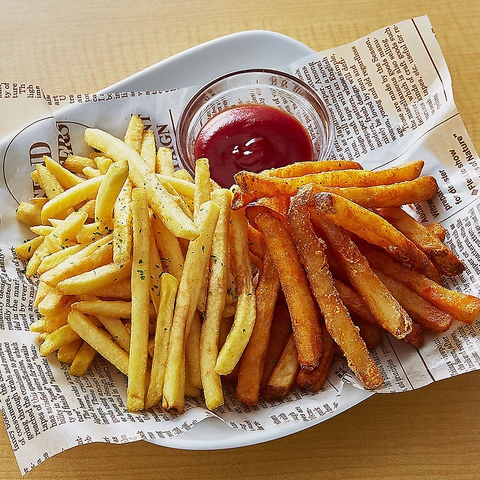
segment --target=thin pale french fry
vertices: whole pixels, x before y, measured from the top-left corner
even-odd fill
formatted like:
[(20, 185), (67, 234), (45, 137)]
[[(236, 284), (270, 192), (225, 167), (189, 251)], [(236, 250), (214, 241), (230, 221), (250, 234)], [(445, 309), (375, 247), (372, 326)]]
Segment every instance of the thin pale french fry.
[(144, 127), (143, 122), (138, 115), (131, 115), (124, 137), (125, 144), (132, 148), (135, 152), (140, 153), (142, 143)]
[(81, 156), (77, 155), (68, 155), (63, 165), (62, 166), (73, 173), (82, 173), (83, 169), (88, 166), (92, 168), (96, 167), (94, 160), (88, 157)]
[(131, 180), (127, 179), (118, 195), (114, 205), (113, 216), (114, 214), (113, 225), (113, 262), (120, 265), (128, 262), (131, 256), (132, 246), (132, 212), (131, 208), (132, 190), (132, 185)]
[(112, 257), (112, 236), (110, 235), (101, 238), (95, 242), (70, 255), (57, 265), (48, 270), (41, 275), (41, 280), (48, 285), (55, 286), (61, 281), (110, 262)]
[(150, 269), (150, 294), (151, 300), (154, 306), (157, 313), (158, 313), (159, 309), (160, 298), (161, 290), (160, 286), (161, 282), (161, 277), (164, 272), (159, 252), (156, 245), (154, 237), (150, 230), (149, 255)]
[(144, 130), (142, 136), (142, 142), (140, 150), (140, 155), (143, 159), (152, 173), (156, 173), (156, 150), (155, 139), (154, 134), (152, 130)]
[(134, 151), (119, 139), (101, 130), (88, 128), (85, 132), (84, 137), (86, 143), (90, 146), (105, 153), (115, 161), (123, 159), (127, 159), (129, 166), (129, 176), (133, 183), (146, 189), (149, 200), (151, 206), (164, 222), (165, 224), (176, 236), (190, 240), (195, 239), (198, 235), (198, 229), (193, 222), (181, 209), (177, 204), (174, 199), (165, 189), (162, 184), (154, 173), (150, 173), (147, 166), (139, 154)]
[(37, 269), (37, 274), (41, 276), (41, 275), (55, 267), (64, 261), (72, 255), (78, 252), (84, 248), (84, 245), (78, 244), (70, 246), (66, 246), (66, 247), (43, 258), (40, 264)]
[(123, 187), (124, 184), (128, 177), (128, 163), (125, 161), (119, 161), (112, 164), (108, 169), (100, 186), (96, 197), (95, 212), (95, 221), (107, 225), (111, 228), (113, 228), (113, 216), (114, 206), (118, 196)]
[(175, 171), (175, 166), (174, 166), (172, 150), (166, 147), (159, 147), (157, 151), (156, 158), (156, 173), (168, 176), (173, 176)]
[(149, 260), (150, 248), (150, 223), (146, 191), (141, 188), (134, 188), (132, 193), (133, 239), (133, 249), (131, 274), (132, 303), (130, 352), (129, 357), (127, 393), (127, 410), (132, 411), (138, 411), (144, 408), (145, 397), (147, 386), (147, 372), (148, 350), (149, 323), (150, 285), (150, 264)]
[(111, 340), (108, 336), (101, 332), (99, 328), (85, 315), (80, 312), (72, 310), (68, 317), (68, 329), (76, 335), (72, 341), (77, 338), (81, 338), (86, 342), (108, 361), (114, 365), (119, 370), (127, 376), (128, 370), (129, 356), (122, 348)]
[(212, 410), (221, 405), (224, 400), (220, 375), (215, 372), (215, 366), (219, 350), (220, 332), (221, 323), (224, 312), (227, 295), (228, 281), (228, 250), (230, 210), (232, 195), (231, 191), (226, 189), (214, 190), (212, 197), (213, 201), (220, 207), (219, 216), (214, 234), (211, 253), (208, 292), (201, 332), (200, 342), (200, 361), (202, 382), (206, 407)]
[(299, 258), (293, 241), (289, 232), (280, 220), (270, 213), (261, 213), (255, 216), (255, 222), (264, 235), (266, 245), (274, 261), (288, 305), (299, 358), (299, 362), (302, 368), (312, 369), (316, 367), (320, 358), (322, 347), (321, 331), (318, 312), (304, 271)]
[(152, 358), (151, 373), (145, 400), (145, 408), (149, 408), (160, 402), (163, 394), (163, 386), (167, 357), (167, 353), (171, 327), (174, 311), (176, 295), (178, 287), (178, 282), (175, 277), (167, 273), (163, 273), (161, 279), (159, 308), (157, 318), (154, 342), (154, 349)]
[(256, 301), (254, 288), (252, 280), (252, 267), (249, 255), (248, 244), (248, 233), (247, 222), (243, 211), (230, 212), (230, 234), (231, 268), (235, 281), (237, 298), (233, 325), (219, 353), (215, 367), (215, 372), (220, 375), (226, 375), (232, 372), (239, 360), (251, 336), (255, 322), (256, 312)]
[(236, 396), (238, 400), (249, 405), (257, 405), (259, 398), (261, 381), (264, 369), (264, 365), (269, 343), (271, 326), (280, 288), (280, 283), (273, 259), (269, 253), (264, 257), (263, 266), (258, 285), (256, 289), (257, 304), (256, 319), (252, 335), (240, 361), (236, 391)]
[(63, 188), (67, 189), (72, 187), (84, 181), (80, 176), (76, 175), (58, 163), (48, 156), (44, 156), (43, 159), (46, 167), (50, 172), (56, 178)]
[(104, 176), (100, 176), (85, 181), (61, 193), (53, 198), (43, 206), (41, 214), (42, 223), (48, 222), (48, 219), (64, 215), (70, 209), (81, 202), (95, 198), (99, 188), (103, 180)]
[(109, 168), (113, 163), (113, 161), (111, 158), (101, 155), (97, 155), (99, 156), (95, 156), (94, 160), (101, 175), (102, 174), (106, 174), (106, 173)]
[(200, 291), (199, 287), (202, 283), (202, 277), (205, 271), (205, 267), (210, 257), (211, 248), (214, 231), (219, 214), (219, 208), (212, 200), (203, 204), (199, 212), (198, 223), (200, 235), (189, 244), (182, 276), (179, 285), (176, 305), (169, 342), (167, 363), (164, 380), (162, 405), (165, 409), (181, 413), (184, 408), (185, 380), (185, 343), (196, 308)]
[(30, 259), (36, 250), (43, 242), (43, 237), (38, 236), (24, 242), (24, 243), (16, 247), (15, 248), (15, 252), (18, 258), (25, 261)]
[(35, 176), (32, 172), (32, 178), (39, 183), (45, 194), (48, 199), (52, 199), (64, 192), (65, 190), (55, 176), (45, 166), (41, 164), (37, 164), (35, 172), (36, 174)]

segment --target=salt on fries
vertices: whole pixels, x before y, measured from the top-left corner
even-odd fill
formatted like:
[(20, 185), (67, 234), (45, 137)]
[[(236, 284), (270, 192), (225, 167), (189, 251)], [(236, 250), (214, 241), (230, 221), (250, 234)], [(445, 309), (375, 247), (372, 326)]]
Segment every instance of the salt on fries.
[(154, 134), (133, 114), (122, 140), (98, 129), (86, 129), (85, 142), (95, 150), (89, 157), (69, 156), (62, 166), (47, 156), (31, 175), (46, 195), (18, 205), (17, 220), (29, 225), (36, 236), (16, 248), (17, 256), (26, 263), (26, 276), (39, 279), (35, 303), (40, 317), (30, 328), (38, 334), (41, 355), (56, 354), (74, 376), (85, 374), (98, 352), (127, 377), (127, 409), (134, 412), (158, 406), (175, 414), (184, 412), (186, 397), (203, 395), (207, 408), (214, 410), (224, 402), (224, 386), (234, 384), (237, 400), (254, 406), (262, 399), (283, 399), (294, 386), (310, 391), (322, 389), (335, 356), (341, 354), (365, 388), (376, 389), (384, 380), (369, 351), (381, 342), (384, 331), (419, 348), (424, 330), (446, 331), (455, 320), (471, 323), (480, 312), (480, 299), (442, 287), (440, 275), (453, 276), (462, 272), (465, 266), (443, 242), (446, 231), (439, 225), (422, 226), (401, 206), (434, 197), (437, 188), (434, 177), (420, 175), (424, 162), (416, 161), (371, 173), (355, 161), (303, 162), (259, 173), (238, 172), (233, 189), (220, 188), (211, 180), (208, 159), (197, 159), (195, 179), (182, 169), (175, 170), (171, 149), (156, 148)]

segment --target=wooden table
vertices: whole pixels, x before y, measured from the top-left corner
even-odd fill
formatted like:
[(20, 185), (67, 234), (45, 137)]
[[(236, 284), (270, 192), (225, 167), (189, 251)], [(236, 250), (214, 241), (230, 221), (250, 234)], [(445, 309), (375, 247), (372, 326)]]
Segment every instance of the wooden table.
[[(126, 1), (107, 2), (95, 1), (70, 2), (22, 0), (3, 0), (0, 19), (0, 81), (22, 81), (40, 84), (47, 93), (80, 93), (97, 91), (161, 60), (195, 45), (226, 34), (251, 29), (273, 30), (295, 38), (318, 51), (352, 41), (377, 29), (410, 17), (428, 14), (450, 69), (458, 108), (475, 145), (480, 146), (480, 95), (478, 89), (480, 70), (480, 43), (478, 32), (480, 21), (480, 4), (475, 0), (452, 2), (448, 0), (406, 0), (402, 2), (323, 0), (252, 0), (229, 2), (224, 0)], [(183, 479), (192, 478), (403, 479), (476, 479), (480, 477), (480, 455), (477, 441), (480, 437), (480, 371), (438, 383), (410, 393), (393, 395), (377, 395), (345, 413), (306, 431), (265, 444), (232, 450), (199, 452), (173, 450), (139, 442), (121, 446), (93, 444), (75, 448), (53, 457), (26, 475), (30, 479), (103, 479), (154, 478)], [(0, 427), (0, 479), (21, 478), (3, 423)]]

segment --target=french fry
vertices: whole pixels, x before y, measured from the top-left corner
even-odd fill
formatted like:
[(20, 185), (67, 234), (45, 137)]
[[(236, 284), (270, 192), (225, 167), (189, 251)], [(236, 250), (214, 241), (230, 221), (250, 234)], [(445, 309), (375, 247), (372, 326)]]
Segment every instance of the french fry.
[(365, 187), (377, 185), (386, 185), (416, 179), (419, 175), (423, 166), (423, 161), (415, 161), (387, 169), (375, 171), (352, 169), (335, 171), (335, 170), (289, 178), (277, 178), (246, 171), (241, 171), (234, 176), (236, 183), (239, 187), (240, 193), (245, 194), (249, 202), (263, 197), (294, 196), (301, 187), (310, 184), (316, 184), (325, 187)]
[(406, 312), (372, 270), (369, 263), (361, 253), (357, 246), (339, 227), (315, 210), (311, 210), (312, 220), (316, 228), (320, 230), (322, 238), (326, 241), (328, 247), (332, 252), (347, 276), (351, 284), (361, 296), (380, 325), (397, 338), (404, 338), (411, 330), (412, 321)]
[(343, 160), (322, 160), (320, 161), (310, 161), (298, 162), (282, 167), (261, 171), (260, 174), (264, 176), (279, 178), (283, 178), (298, 177), (306, 175), (330, 171), (349, 170), (353, 169), (360, 170), (362, 169), (362, 165), (355, 161)]
[(35, 172), (35, 176), (32, 172), (32, 179), (38, 183), (45, 193), (46, 197), (51, 200), (65, 191), (63, 187), (57, 179), (45, 166), (41, 164), (37, 164)]
[(140, 150), (140, 155), (143, 159), (152, 173), (155, 173), (156, 169), (156, 152), (155, 139), (154, 134), (152, 130), (144, 130), (142, 136), (142, 142)]
[(219, 213), (219, 207), (212, 201), (204, 203), (199, 212), (197, 223), (200, 234), (196, 239), (190, 242), (186, 256), (182, 276), (178, 287), (177, 300), (169, 341), (167, 362), (164, 381), (162, 405), (165, 409), (181, 413), (184, 408), (185, 378), (185, 343), (197, 304), (200, 291), (199, 287), (202, 283), (202, 277), (205, 271), (205, 266), (209, 259), (214, 231)]
[(65, 325), (48, 334), (40, 347), (40, 354), (44, 356), (48, 355), (59, 349), (62, 346), (70, 343), (74, 341), (78, 340), (79, 336), (69, 325)]
[(150, 224), (146, 191), (141, 188), (135, 188), (132, 192), (133, 236), (133, 248), (131, 274), (132, 304), (130, 349), (128, 369), (127, 400), (127, 410), (132, 411), (138, 411), (144, 408), (147, 385), (147, 371), (149, 323), (150, 285), (150, 264), (149, 260), (150, 248)]
[(281, 356), (267, 384), (265, 391), (265, 397), (270, 400), (280, 400), (284, 398), (295, 384), (297, 373), (299, 369), (298, 356), (294, 334), (291, 334), (288, 339)]
[(128, 353), (130, 350), (130, 343), (131, 337), (124, 324), (119, 317), (108, 317), (100, 315), (96, 315), (96, 317), (111, 335), (113, 340), (122, 348)]
[(17, 209), (16, 216), (18, 221), (25, 224), (30, 226), (37, 225), (41, 224), (41, 210), (43, 205), (24, 201), (20, 203)]
[(364, 239), (371, 244), (381, 247), (401, 263), (410, 268), (415, 269), (436, 281), (440, 281), (438, 273), (435, 267), (425, 254), (410, 240), (387, 221), (377, 214), (354, 203), (349, 200), (339, 196), (327, 193), (314, 194), (316, 208), (327, 218), (336, 224)]
[(60, 281), (57, 285), (58, 290), (65, 294), (76, 295), (90, 294), (90, 293), (99, 291), (106, 285), (123, 280), (129, 276), (131, 264), (118, 265), (114, 263), (107, 263), (107, 264), (99, 266), (93, 269), (66, 279)]
[(154, 349), (152, 358), (151, 373), (145, 400), (145, 408), (149, 408), (160, 402), (163, 394), (163, 386), (167, 357), (167, 352), (172, 321), (174, 312), (175, 300), (178, 287), (178, 282), (175, 277), (167, 273), (163, 273), (161, 279), (159, 310), (158, 311), (154, 342)]
[(68, 316), (68, 325), (64, 328), (68, 328), (72, 333), (73, 338), (72, 341), (78, 338), (82, 338), (86, 342), (108, 361), (114, 365), (119, 370), (127, 376), (128, 370), (129, 356), (123, 349), (111, 340), (108, 336), (101, 332), (99, 328), (85, 315), (80, 312), (72, 310)]
[(42, 223), (47, 223), (49, 218), (58, 217), (59, 215), (66, 216), (69, 210), (81, 202), (95, 198), (99, 188), (103, 180), (104, 176), (100, 176), (85, 181), (57, 195), (43, 206), (41, 214)]
[(131, 115), (128, 124), (124, 137), (124, 143), (136, 152), (140, 154), (143, 139), (143, 135), (144, 127), (143, 122), (138, 115)]
[(25, 261), (30, 259), (38, 247), (42, 244), (43, 240), (42, 236), (38, 236), (24, 242), (24, 243), (16, 247), (15, 248), (15, 252), (18, 258)]
[(273, 215), (265, 212), (255, 215), (255, 222), (264, 235), (266, 245), (275, 263), (285, 297), (288, 305), (294, 333), (299, 363), (303, 368), (312, 369), (316, 367), (320, 358), (322, 346), (321, 332), (318, 312), (308, 282), (306, 275), (301, 264), (293, 241), (288, 231), (280, 220)]
[(173, 160), (172, 149), (165, 147), (159, 147), (157, 151), (156, 158), (156, 167), (155, 169), (156, 173), (164, 175), (170, 177), (174, 175), (175, 169)]
[(308, 193), (304, 199), (300, 193), (292, 199), (292, 201), (288, 216), (288, 221), (291, 228), (293, 239), (301, 261), (305, 269), (312, 292), (322, 313), (327, 331), (342, 351), (351, 370), (367, 389), (375, 389), (383, 383), (382, 375), (370, 354), (366, 345), (357, 328), (353, 322), (335, 287), (331, 273), (328, 267), (328, 261), (325, 253), (326, 245), (315, 233), (310, 219)]
[(128, 178), (124, 183), (116, 199), (113, 210), (113, 262), (120, 265), (128, 262), (131, 256), (132, 246), (132, 212), (131, 208), (132, 190), (132, 184)]
[[(200, 347), (201, 321), (200, 312), (197, 310), (194, 315), (186, 341), (185, 346), (185, 366), (186, 384), (196, 389), (200, 389), (202, 386), (200, 360)], [(189, 394), (186, 386), (186, 395), (189, 396), (198, 396), (198, 392), (193, 395)]]
[(219, 349), (221, 323), (227, 297), (228, 281), (228, 249), (230, 214), (230, 210), (232, 195), (231, 191), (226, 189), (220, 189), (213, 192), (212, 199), (219, 207), (219, 216), (214, 234), (211, 253), (208, 289), (200, 339), (200, 362), (202, 383), (205, 401), (208, 408), (213, 410), (222, 404), (224, 400), (220, 375), (215, 372), (215, 365), (217, 360)]
[(84, 341), (80, 338), (70, 343), (65, 345), (64, 345), (58, 349), (57, 356), (58, 361), (62, 363), (71, 364), (74, 359), (76, 354), (80, 348), (83, 342)]
[(312, 370), (300, 369), (298, 372), (296, 379), (296, 383), (300, 388), (315, 392), (321, 389), (323, 386), (329, 373), (332, 361), (334, 356), (336, 345), (326, 328), (324, 323), (321, 324), (322, 330), (322, 337), (324, 341), (324, 346), (320, 360), (319, 365)]
[(55, 176), (55, 177), (65, 190), (85, 181), (82, 178), (74, 174), (70, 171), (55, 161), (51, 158), (47, 156), (43, 156), (45, 166), (50, 173)]
[(178, 237), (192, 240), (198, 236), (198, 230), (191, 219), (187, 217), (172, 197), (165, 189), (154, 173), (150, 173), (148, 167), (140, 156), (123, 142), (119, 139), (101, 130), (87, 128), (84, 135), (85, 141), (88, 145), (101, 151), (109, 156), (115, 161), (123, 159), (127, 159), (129, 166), (129, 176), (133, 183), (138, 186), (142, 186), (146, 189), (150, 204), (155, 211), (162, 219), (167, 227)]
[(88, 166), (92, 168), (96, 167), (94, 160), (88, 157), (81, 156), (75, 155), (68, 155), (63, 165), (63, 167), (73, 173), (82, 173), (83, 169)]
[(439, 309), (451, 315), (456, 319), (462, 322), (470, 324), (477, 318), (480, 313), (480, 299), (471, 295), (448, 289), (430, 279), (418, 272), (407, 268), (400, 264), (383, 252), (374, 250), (367, 245), (361, 245), (362, 252), (373, 267), (382, 271), (405, 285)]
[(437, 268), (441, 274), (448, 276), (454, 276), (458, 275), (464, 271), (465, 267), (463, 263), (437, 236), (433, 234), (424, 226), (418, 222), (406, 212), (403, 209), (399, 208), (381, 208), (374, 210), (380, 215), (393, 225), (421, 249)]
[(97, 351), (87, 343), (83, 341), (83, 343), (77, 352), (70, 366), (69, 371), (69, 375), (81, 376), (85, 375), (87, 371), (90, 367), (93, 362), (96, 355)]
[(232, 272), (235, 280), (237, 299), (233, 325), (218, 355), (215, 367), (215, 372), (220, 375), (226, 375), (232, 372), (239, 360), (252, 334), (256, 315), (256, 301), (254, 288), (252, 280), (252, 267), (249, 255), (247, 222), (243, 211), (230, 212), (230, 234), (231, 264)]
[(249, 405), (257, 405), (259, 397), (261, 381), (263, 374), (265, 358), (267, 353), (270, 336), (271, 325), (273, 320), (274, 312), (280, 288), (280, 283), (271, 254), (267, 254), (264, 259), (259, 281), (256, 291), (257, 304), (256, 319), (252, 335), (240, 361), (236, 391), (236, 396), (238, 400)]
[(112, 164), (108, 169), (100, 186), (96, 197), (95, 212), (95, 221), (102, 223), (113, 229), (113, 216), (114, 206), (118, 196), (123, 187), (124, 184), (128, 177), (128, 163), (125, 161), (120, 161)]

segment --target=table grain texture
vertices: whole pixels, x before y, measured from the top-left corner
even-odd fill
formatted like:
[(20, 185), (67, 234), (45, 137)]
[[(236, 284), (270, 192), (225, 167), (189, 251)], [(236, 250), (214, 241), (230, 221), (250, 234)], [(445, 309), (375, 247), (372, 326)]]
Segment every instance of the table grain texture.
[[(0, 81), (37, 83), (49, 94), (95, 92), (183, 50), (224, 35), (245, 30), (265, 29), (291, 36), (317, 51), (344, 44), (392, 23), (425, 14), (429, 17), (451, 73), (456, 104), (474, 144), (480, 148), (480, 93), (478, 88), (480, 71), (480, 1), (454, 2), (450, 0), (404, 0), (400, 2), (341, 0), (220, 0), (106, 1), (2, 0), (0, 17)], [(436, 383), (410, 393), (375, 396), (342, 414), (303, 432), (263, 444), (230, 450), (208, 451), (182, 451), (139, 442), (124, 445), (90, 444), (68, 450), (46, 461), (25, 476), (27, 480), (118, 479), (303, 479), (480, 479), (480, 371)], [(0, 419), (0, 480), (22, 478), (3, 425)]]

